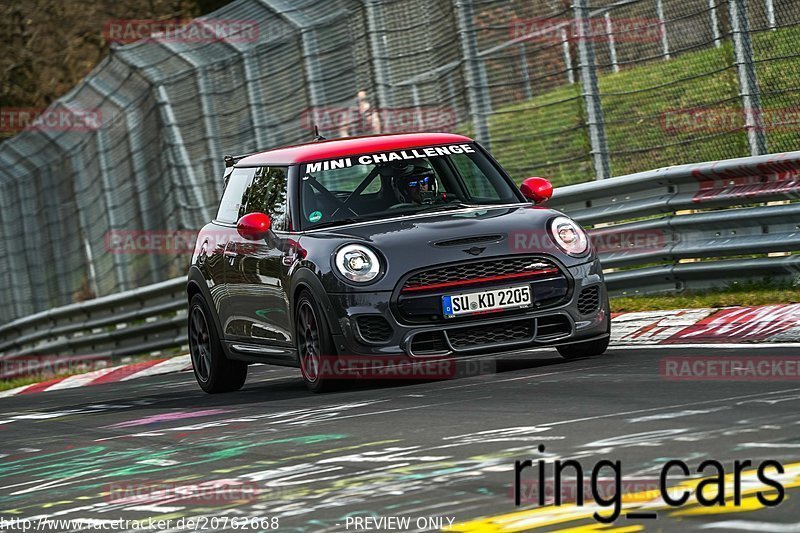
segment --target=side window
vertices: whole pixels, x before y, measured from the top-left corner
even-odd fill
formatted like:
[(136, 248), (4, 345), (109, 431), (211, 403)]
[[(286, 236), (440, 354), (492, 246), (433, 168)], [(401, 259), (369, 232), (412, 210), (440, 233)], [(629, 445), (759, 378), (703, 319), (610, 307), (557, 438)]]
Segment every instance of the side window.
[(272, 221), (272, 229), (285, 232), (288, 228), (287, 209), (287, 167), (259, 167), (256, 171), (250, 186), (245, 193), (247, 200), (246, 213), (259, 212), (268, 214)]
[(255, 169), (251, 168), (241, 168), (233, 170), (227, 182), (216, 217), (217, 221), (225, 223), (236, 223), (241, 216), (245, 214), (244, 209), (245, 202), (243, 198), (244, 193), (250, 179), (253, 176)]

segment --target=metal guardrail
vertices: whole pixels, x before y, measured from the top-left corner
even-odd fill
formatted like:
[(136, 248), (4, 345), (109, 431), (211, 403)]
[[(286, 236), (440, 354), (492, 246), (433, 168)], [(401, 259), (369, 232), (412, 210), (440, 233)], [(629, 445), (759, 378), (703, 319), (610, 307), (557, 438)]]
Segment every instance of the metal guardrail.
[(71, 355), (86, 355), (101, 354), (113, 357), (146, 353), (180, 347), (186, 344), (186, 311), (185, 278), (181, 277), (112, 295), (53, 309), (15, 320), (0, 327), (0, 358), (13, 358), (48, 354)]
[[(763, 277), (788, 279), (800, 275), (800, 255), (784, 255), (800, 249), (800, 203), (790, 203), (800, 199), (800, 151), (693, 165), (676, 166), (556, 189), (550, 205), (567, 213), (588, 227), (607, 273), (605, 278), (612, 293), (660, 292), (719, 286), (736, 281)], [(185, 278), (179, 278), (31, 315), (0, 326), (0, 357), (7, 358), (46, 354), (123, 356), (177, 348), (185, 345)], [(770, 202), (784, 202), (779, 205), (763, 205)]]
[[(800, 255), (784, 255), (800, 250), (800, 203), (790, 203), (800, 200), (800, 151), (670, 167), (556, 189), (550, 205), (567, 213), (589, 228), (604, 266), (608, 286), (612, 293), (623, 294), (674, 291), (720, 287), (735, 282), (763, 278), (790, 280), (800, 276)], [(752, 257), (774, 253), (773, 257)]]

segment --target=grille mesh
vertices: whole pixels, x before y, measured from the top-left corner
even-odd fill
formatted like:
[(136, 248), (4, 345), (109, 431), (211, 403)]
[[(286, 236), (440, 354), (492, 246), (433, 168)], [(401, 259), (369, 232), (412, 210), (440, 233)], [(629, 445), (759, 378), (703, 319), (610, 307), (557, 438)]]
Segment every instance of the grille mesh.
[(404, 289), (417, 289), (437, 285), (442, 283), (463, 282), (471, 280), (478, 282), (483, 278), (530, 272), (532, 277), (539, 271), (554, 269), (558, 270), (557, 266), (549, 260), (533, 257), (516, 257), (510, 258), (479, 261), (463, 264), (438, 267), (421, 272), (414, 275), (405, 282)]
[(357, 318), (358, 329), (362, 338), (367, 341), (372, 342), (384, 342), (389, 340), (392, 335), (392, 329), (384, 317), (376, 315), (377, 316), (362, 316)]
[(578, 311), (583, 315), (589, 314), (595, 311), (599, 308), (599, 290), (597, 286), (586, 288), (581, 291), (577, 303)]
[(521, 341), (532, 338), (533, 332), (533, 324), (531, 320), (506, 323), (468, 327), (459, 329), (449, 330), (447, 334), (451, 344), (455, 349), (459, 349), (517, 341)]

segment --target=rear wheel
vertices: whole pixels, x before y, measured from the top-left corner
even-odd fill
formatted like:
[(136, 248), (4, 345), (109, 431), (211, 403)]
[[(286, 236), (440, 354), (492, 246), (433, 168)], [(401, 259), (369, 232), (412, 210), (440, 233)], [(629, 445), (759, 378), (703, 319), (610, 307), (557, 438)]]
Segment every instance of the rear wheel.
[(329, 369), (334, 368), (335, 351), (333, 341), (326, 320), (322, 315), (317, 304), (308, 291), (303, 290), (299, 295), (295, 309), (295, 342), (298, 355), (301, 374), (306, 385), (312, 392), (322, 392), (332, 390), (341, 384), (341, 380), (336, 381), (335, 376), (331, 376)]
[(190, 300), (188, 329), (190, 353), (194, 372), (197, 382), (206, 393), (228, 392), (238, 390), (244, 385), (247, 375), (247, 364), (243, 362), (228, 360), (223, 352), (220, 340), (213, 321), (203, 298), (198, 294)]
[(573, 359), (597, 356), (603, 354), (606, 350), (609, 344), (609, 337), (604, 337), (606, 338), (589, 341), (560, 346), (557, 346), (557, 350), (562, 357), (566, 359)]

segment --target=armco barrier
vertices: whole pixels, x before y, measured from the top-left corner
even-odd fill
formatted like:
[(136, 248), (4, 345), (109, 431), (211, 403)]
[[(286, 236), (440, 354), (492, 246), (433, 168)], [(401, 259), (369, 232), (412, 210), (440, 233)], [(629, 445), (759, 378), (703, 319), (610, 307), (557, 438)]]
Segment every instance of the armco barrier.
[[(662, 292), (718, 286), (754, 278), (793, 279), (800, 276), (800, 256), (785, 253), (800, 250), (800, 201), (800, 171), (800, 151), (692, 165), (676, 166), (557, 189), (550, 205), (571, 215), (589, 228), (606, 270), (606, 279), (612, 294)], [(183, 277), (31, 315), (0, 326), (0, 358), (41, 354), (78, 355), (102, 354), (119, 356), (178, 348), (186, 344), (185, 281)]]
[(39, 355), (79, 355), (104, 354), (113, 357), (161, 351), (186, 345), (186, 310), (185, 277), (166, 281), (104, 297), (49, 310), (13, 321), (0, 327), (0, 356), (4, 358)]
[(567, 213), (589, 228), (600, 252), (610, 291), (617, 294), (677, 291), (725, 286), (734, 282), (763, 278), (790, 280), (800, 277), (800, 255), (785, 255), (800, 250), (800, 203), (792, 203), (800, 200), (800, 151), (670, 167), (556, 189), (550, 205)]

